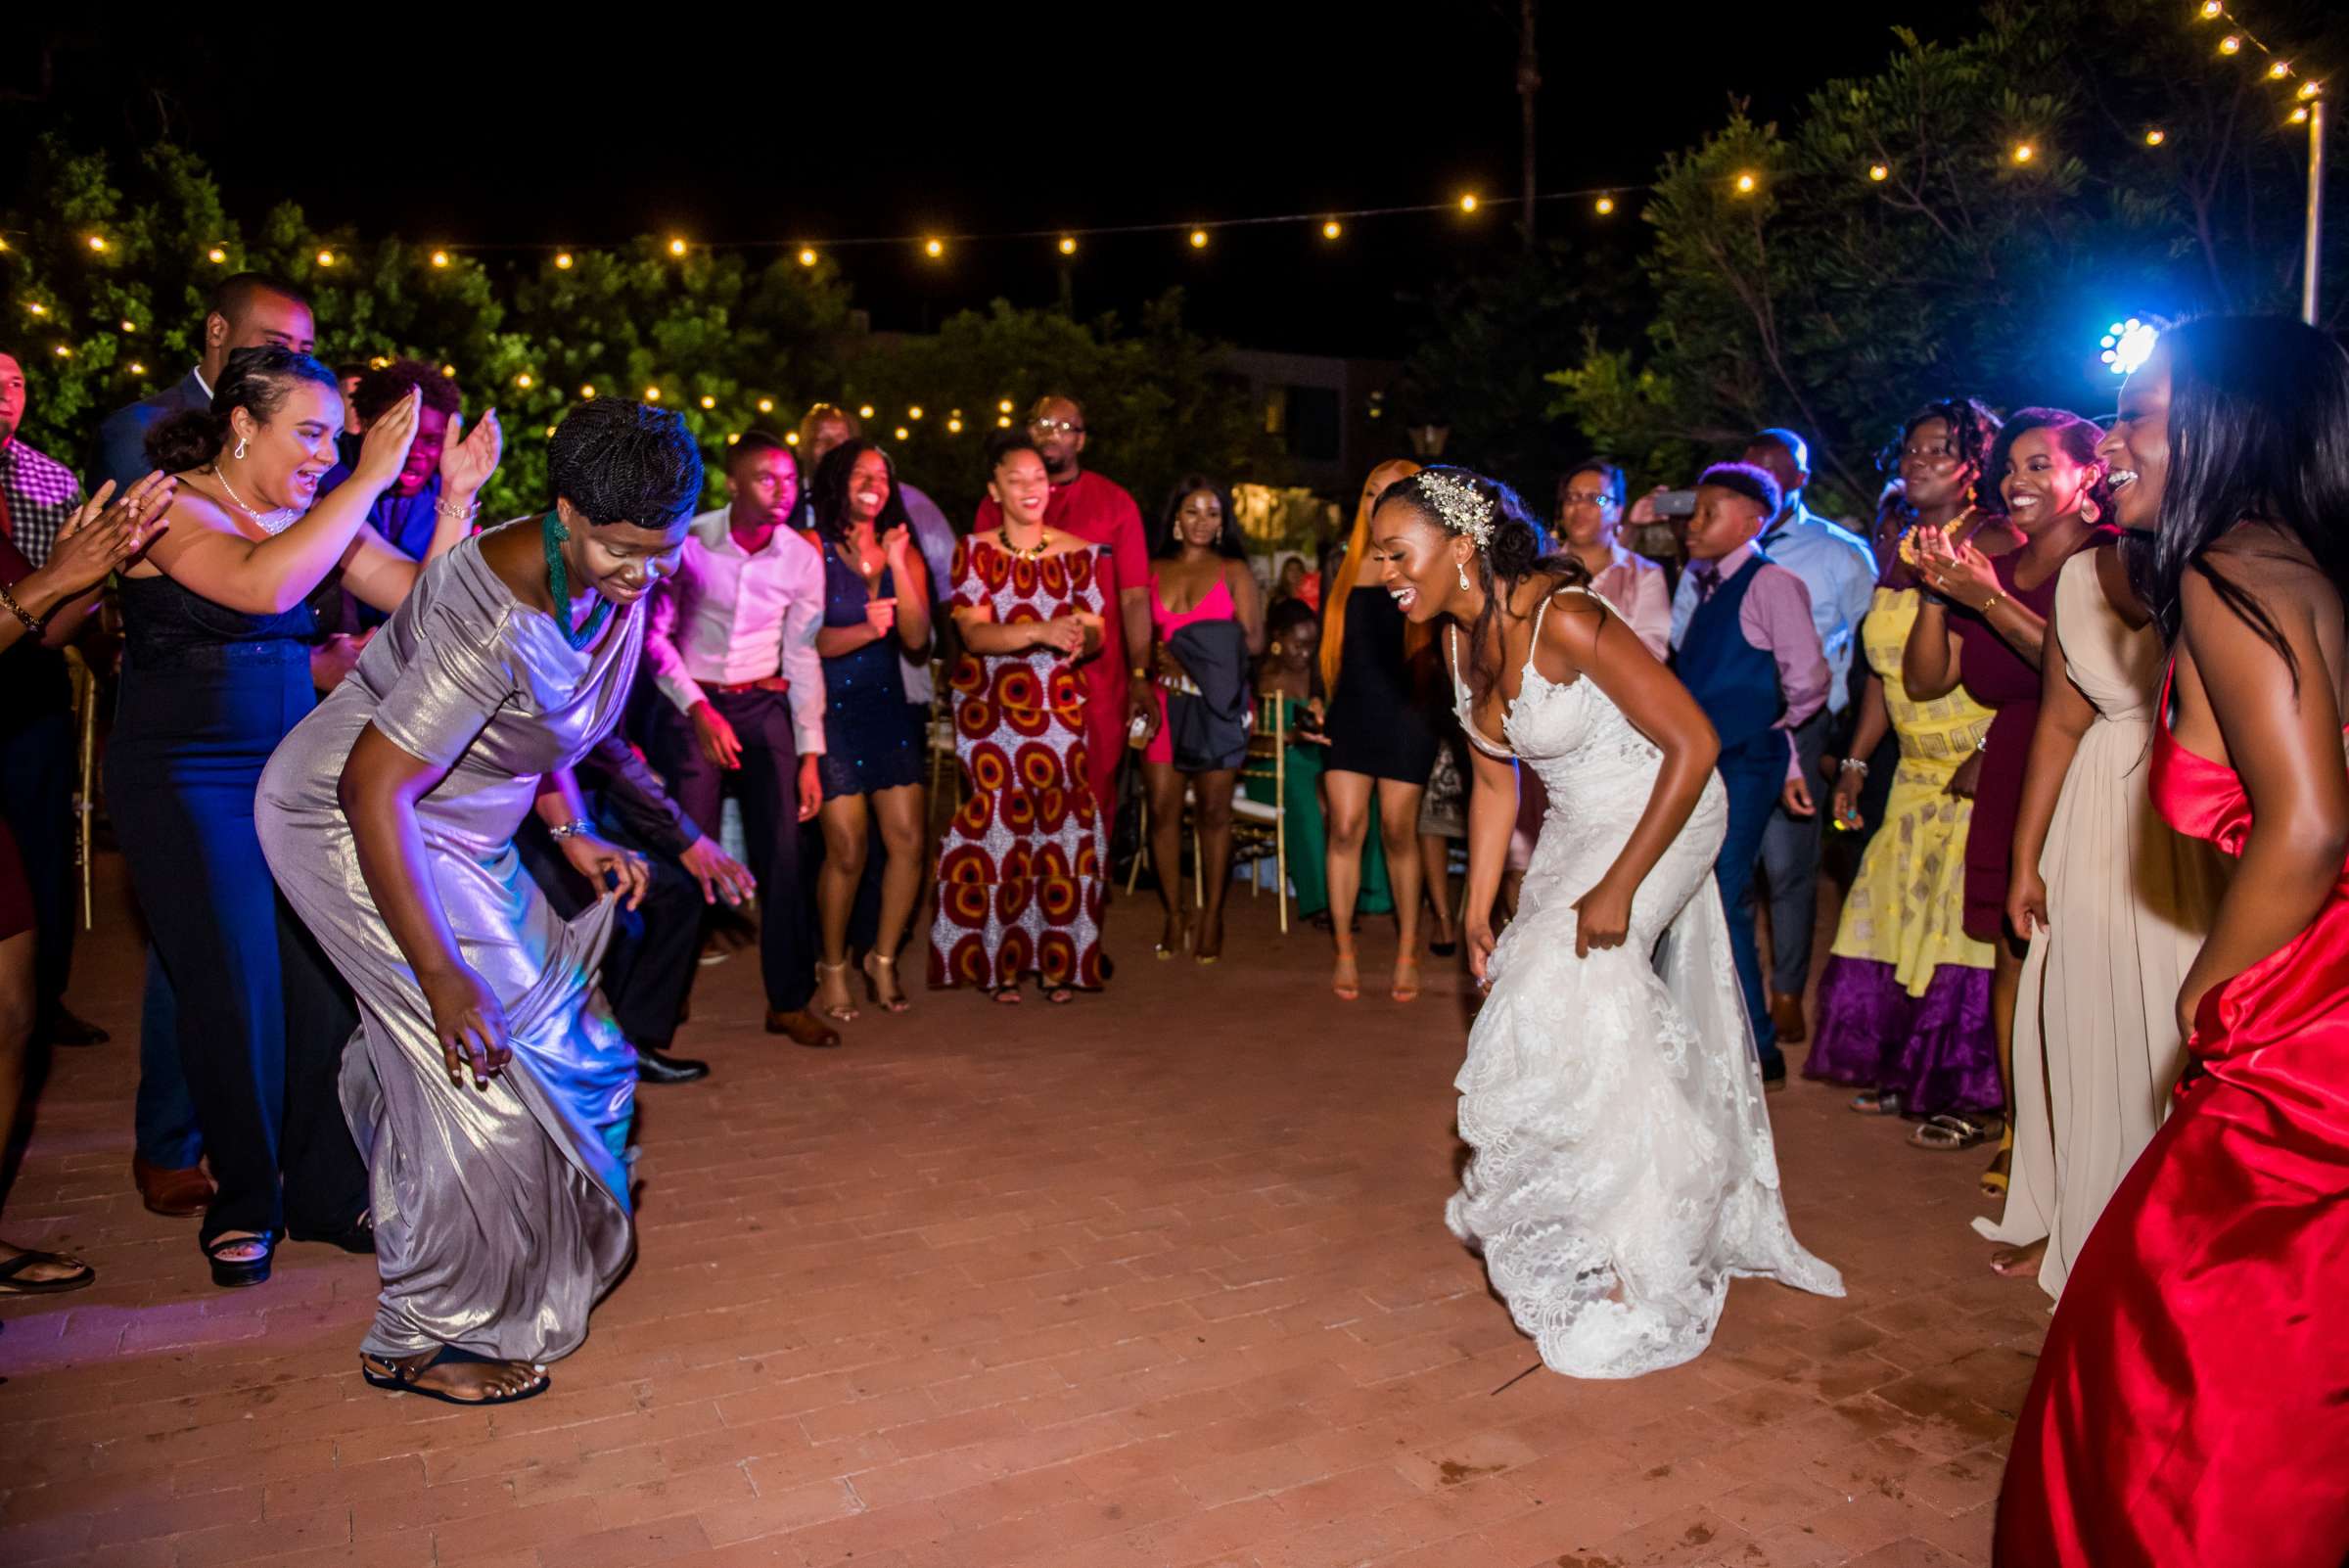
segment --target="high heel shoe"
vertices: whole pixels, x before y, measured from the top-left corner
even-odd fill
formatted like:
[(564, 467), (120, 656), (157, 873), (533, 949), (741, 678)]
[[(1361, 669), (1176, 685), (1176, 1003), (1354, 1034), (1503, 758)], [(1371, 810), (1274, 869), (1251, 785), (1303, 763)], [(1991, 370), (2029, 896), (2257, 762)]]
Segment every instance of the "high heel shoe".
[(1350, 1001), (1359, 999), (1360, 989), (1359, 968), (1355, 954), (1342, 953), (1337, 956), (1332, 981), (1333, 993), (1340, 999)]
[(818, 986), (818, 997), (814, 1009), (837, 1024), (854, 1021), (860, 1014), (852, 1002), (845, 1005), (830, 1005), (821, 1000), (822, 989), (830, 977), (838, 979), (842, 993), (849, 993), (846, 978), (849, 966), (845, 960), (838, 964), (830, 964), (818, 959), (815, 966)]
[(1421, 981), (1419, 964), (1414, 957), (1398, 957), (1390, 998), (1399, 1003), (1414, 1001), (1420, 994)]
[(1175, 937), (1171, 945), (1164, 937), (1154, 945), (1153, 950), (1157, 961), (1170, 961), (1180, 953), (1191, 949), (1194, 943), (1195, 930), (1192, 920), (1186, 916), (1177, 916), (1175, 920)]
[[(892, 1014), (901, 1014), (910, 1010), (910, 1002), (904, 996), (896, 977), (896, 958), (868, 950), (860, 966), (867, 980), (871, 998), (875, 1005)], [(889, 977), (886, 994), (881, 979), (883, 973)]]

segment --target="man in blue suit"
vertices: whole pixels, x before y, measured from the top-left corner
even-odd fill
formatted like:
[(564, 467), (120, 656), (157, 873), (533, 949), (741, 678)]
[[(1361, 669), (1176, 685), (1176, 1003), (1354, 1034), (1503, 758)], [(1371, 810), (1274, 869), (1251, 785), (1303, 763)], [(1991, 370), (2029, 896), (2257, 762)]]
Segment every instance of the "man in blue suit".
[(203, 327), (201, 360), (174, 386), (111, 414), (100, 427), (87, 480), (92, 488), (109, 478), (124, 487), (151, 471), (144, 445), (146, 431), (165, 418), (187, 409), (207, 407), (231, 351), (246, 347), (278, 345), (305, 354), (314, 351), (315, 329), (311, 309), (297, 285), (275, 275), (248, 271), (226, 278), (211, 294)]
[[(201, 359), (179, 383), (112, 414), (101, 424), (87, 478), (92, 488), (109, 478), (124, 488), (151, 471), (144, 440), (149, 428), (183, 410), (207, 407), (232, 350), (274, 344), (306, 353), (314, 350), (315, 329), (311, 309), (297, 285), (274, 275), (247, 271), (225, 279), (211, 294), (203, 327)], [(148, 1209), (176, 1218), (203, 1214), (213, 1185), (200, 1165), (203, 1147), (177, 1048), (176, 1004), (167, 980), (150, 953), (143, 1008), (140, 1080), (135, 1110), (134, 1181)]]

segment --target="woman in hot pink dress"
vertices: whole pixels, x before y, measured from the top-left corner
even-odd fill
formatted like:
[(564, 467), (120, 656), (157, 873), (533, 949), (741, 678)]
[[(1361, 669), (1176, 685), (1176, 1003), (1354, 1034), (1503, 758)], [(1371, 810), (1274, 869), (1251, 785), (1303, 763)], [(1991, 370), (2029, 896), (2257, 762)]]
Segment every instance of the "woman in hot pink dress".
[[(1251, 721), (1249, 661), (1264, 649), (1263, 594), (1247, 563), (1244, 542), (1226, 488), (1212, 478), (1192, 474), (1174, 485), (1154, 536), (1151, 604), (1159, 721), (1147, 740), (1142, 761), (1149, 808), (1150, 857), (1166, 918), (1156, 956), (1169, 960), (1188, 945), (1201, 964), (1214, 963), (1221, 951), (1223, 900), (1230, 879), (1232, 799), (1247, 750)], [(1183, 801), (1188, 790), (1201, 860), (1197, 928), (1181, 896)]]

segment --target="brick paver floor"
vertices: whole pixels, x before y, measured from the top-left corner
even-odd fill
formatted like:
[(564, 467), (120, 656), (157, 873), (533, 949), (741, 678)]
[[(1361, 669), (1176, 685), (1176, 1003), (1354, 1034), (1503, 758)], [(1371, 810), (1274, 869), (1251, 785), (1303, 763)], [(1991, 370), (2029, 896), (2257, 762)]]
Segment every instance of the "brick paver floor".
[[(75, 999), (115, 1040), (59, 1056), (5, 1223), (15, 1241), (72, 1247), (104, 1272), (92, 1291), (0, 1306), (0, 1563), (191, 1568), (221, 1564), (594, 1568), (632, 1564), (1002, 1568), (1479, 1568), (1983, 1563), (2004, 1446), (2046, 1319), (2036, 1286), (1993, 1277), (1967, 1225), (1980, 1159), (1909, 1150), (1903, 1124), (1850, 1115), (1840, 1094), (1800, 1083), (1771, 1100), (1795, 1230), (1850, 1281), (1843, 1302), (1739, 1281), (1712, 1349), (1692, 1365), (1624, 1383), (1576, 1382), (1544, 1371), (1440, 1220), (1457, 1155), (1449, 1084), (1462, 1054), (1464, 983), (1440, 976), (1417, 1005), (1328, 997), (1325, 937), (1274, 937), (1269, 906), (1239, 900), (1224, 963), (1152, 962), (1156, 916), (1134, 902), (1113, 913), (1114, 988), (1063, 1009), (923, 992), (909, 1016), (859, 1020), (841, 1052), (806, 1052), (759, 1034), (754, 961), (705, 968), (681, 1047), (716, 1064), (708, 1083), (644, 1094), (641, 1257), (543, 1398), (501, 1410), (466, 1410), (363, 1386), (354, 1351), (376, 1286), (368, 1260), (291, 1245), (264, 1288), (213, 1290), (187, 1222), (147, 1215), (127, 1183), (139, 965), (119, 915), (107, 913), (77, 961)], [(1382, 976), (1393, 945), (1383, 926), (1364, 935), (1365, 975)]]

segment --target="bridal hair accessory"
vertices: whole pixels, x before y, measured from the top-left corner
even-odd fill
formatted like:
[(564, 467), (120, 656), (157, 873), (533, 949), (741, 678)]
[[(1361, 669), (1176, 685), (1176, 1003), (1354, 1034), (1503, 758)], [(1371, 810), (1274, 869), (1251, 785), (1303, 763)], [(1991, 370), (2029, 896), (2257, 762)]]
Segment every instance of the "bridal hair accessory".
[(1422, 495), (1432, 504), (1449, 530), (1473, 539), (1480, 549), (1489, 547), (1493, 537), (1494, 505), (1470, 484), (1449, 474), (1423, 470), (1417, 477)]

